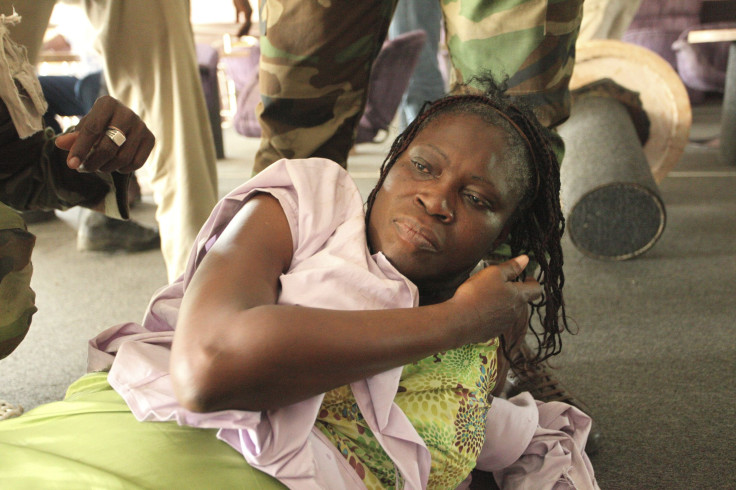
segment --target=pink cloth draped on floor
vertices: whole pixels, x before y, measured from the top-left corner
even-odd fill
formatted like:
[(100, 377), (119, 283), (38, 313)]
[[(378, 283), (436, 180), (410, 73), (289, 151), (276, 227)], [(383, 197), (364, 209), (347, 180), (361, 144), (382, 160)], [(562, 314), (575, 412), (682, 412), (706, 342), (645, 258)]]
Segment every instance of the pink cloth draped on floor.
[[(584, 448), (591, 425), (591, 418), (575, 407), (559, 402), (544, 403), (533, 399), (527, 391), (507, 400), (495, 398), (488, 418), (484, 447), (477, 461), (477, 469), (492, 472), (499, 487), (505, 490), (544, 490), (548, 489), (561, 490), (566, 489), (593, 490), (598, 488), (593, 469)], [(520, 453), (508, 450), (507, 442), (515, 438), (519, 441), (514, 447), (524, 446)], [(469, 477), (460, 488), (467, 488), (471, 482)]]

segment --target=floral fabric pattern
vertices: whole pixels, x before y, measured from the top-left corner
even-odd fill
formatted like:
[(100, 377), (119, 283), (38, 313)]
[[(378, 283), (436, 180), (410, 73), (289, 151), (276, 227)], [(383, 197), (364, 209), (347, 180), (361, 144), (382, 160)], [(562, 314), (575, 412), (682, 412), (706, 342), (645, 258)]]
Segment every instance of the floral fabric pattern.
[[(454, 350), (438, 353), (404, 367), (395, 402), (408, 417), (430, 451), (432, 459), (428, 488), (444, 489), (457, 487), (473, 469), (484, 442), (487, 414), (491, 404), (491, 393), (497, 381), (497, 360), (498, 338), (485, 343), (469, 345)], [(369, 489), (396, 487), (398, 473), (393, 463), (380, 446), (361, 415), (349, 386), (344, 386), (326, 393), (316, 424), (336, 446)]]
[(333, 443), (355, 471), (369, 490), (377, 490), (391, 487), (395, 487), (397, 471), (393, 463), (377, 441), (360, 412), (349, 385), (347, 385), (330, 391), (325, 395), (316, 425), (329, 440)]

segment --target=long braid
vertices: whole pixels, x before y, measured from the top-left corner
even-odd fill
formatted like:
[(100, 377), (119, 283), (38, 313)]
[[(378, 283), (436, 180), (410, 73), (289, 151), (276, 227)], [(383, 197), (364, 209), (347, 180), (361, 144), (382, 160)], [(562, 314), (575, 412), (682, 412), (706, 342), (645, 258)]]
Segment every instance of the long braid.
[[(517, 143), (523, 143), (528, 153), (529, 173), (524, 197), (510, 227), (509, 244), (513, 257), (522, 253), (530, 255), (539, 265), (537, 279), (543, 287), (543, 297), (532, 305), (532, 313), (529, 320), (529, 328), (537, 340), (537, 353), (532, 362), (540, 362), (561, 352), (561, 332), (568, 329), (562, 290), (564, 285), (563, 258), (560, 240), (564, 230), (564, 221), (559, 198), (560, 185), (558, 161), (552, 146), (553, 137), (551, 131), (541, 125), (528, 107), (504, 94), (504, 90), (491, 77), (475, 80), (489, 89), (485, 94), (479, 94), (476, 89), (469, 93), (447, 96), (432, 103), (426, 103), (419, 115), (394, 141), (381, 167), (379, 180), (367, 199), (366, 221), (367, 225), (375, 199), (393, 165), (422, 129), (432, 120), (441, 114), (452, 112), (478, 114), (505, 128)], [(502, 348), (508, 359), (508, 347), (502, 337)], [(478, 107), (486, 113), (480, 115)], [(541, 326), (541, 330), (534, 324), (538, 322)]]
[[(538, 162), (543, 162), (538, 168), (540, 180), (537, 197), (512, 226), (510, 234), (510, 243), (512, 254), (530, 253), (539, 264), (539, 273), (537, 278), (544, 288), (543, 298), (534, 305), (529, 325), (531, 331), (537, 339), (537, 362), (559, 353), (561, 349), (561, 332), (568, 329), (562, 290), (564, 285), (563, 258), (560, 240), (564, 230), (564, 221), (559, 199), (559, 165), (547, 134), (548, 130), (532, 119), (524, 117), (517, 121), (529, 138), (534, 149), (539, 151)], [(536, 329), (532, 320), (536, 316), (542, 326), (541, 333)]]

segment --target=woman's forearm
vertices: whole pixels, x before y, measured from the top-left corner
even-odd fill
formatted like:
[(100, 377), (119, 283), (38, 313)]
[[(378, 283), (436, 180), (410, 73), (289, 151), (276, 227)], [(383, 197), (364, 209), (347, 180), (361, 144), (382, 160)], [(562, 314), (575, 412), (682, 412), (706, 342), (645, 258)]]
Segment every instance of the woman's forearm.
[(186, 407), (198, 411), (210, 411), (228, 409), (261, 410), (290, 404), (343, 385), (425, 357), (434, 353), (462, 345), (460, 332), (464, 326), (461, 315), (451, 314), (451, 305), (442, 304), (416, 308), (364, 311), (341, 311), (277, 305), (258, 306), (227, 317), (211, 320), (230, 327), (211, 329), (212, 335), (188, 346), (183, 343), (175, 344), (172, 366), (177, 393)]

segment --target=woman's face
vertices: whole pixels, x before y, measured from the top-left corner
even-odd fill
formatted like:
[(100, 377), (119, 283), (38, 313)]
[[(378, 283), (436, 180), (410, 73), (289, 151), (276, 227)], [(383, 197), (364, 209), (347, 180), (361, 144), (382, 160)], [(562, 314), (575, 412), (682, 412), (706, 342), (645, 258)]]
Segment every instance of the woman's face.
[(416, 284), (421, 291), (441, 290), (458, 285), (485, 254), (504, 238), (505, 226), (519, 204), (523, 190), (513, 183), (518, 174), (505, 159), (507, 147), (505, 130), (484, 121), (477, 115), (463, 114), (442, 114), (426, 125), (392, 167), (374, 201), (368, 228), (368, 238), (373, 252), (381, 251), (398, 270)]

